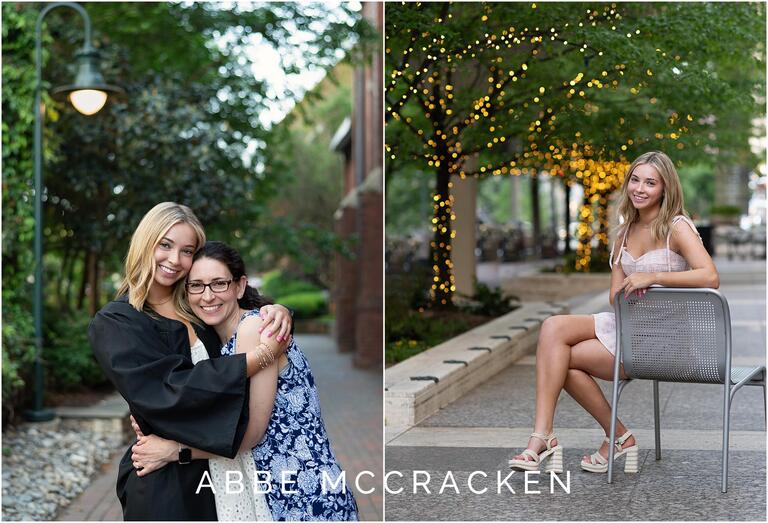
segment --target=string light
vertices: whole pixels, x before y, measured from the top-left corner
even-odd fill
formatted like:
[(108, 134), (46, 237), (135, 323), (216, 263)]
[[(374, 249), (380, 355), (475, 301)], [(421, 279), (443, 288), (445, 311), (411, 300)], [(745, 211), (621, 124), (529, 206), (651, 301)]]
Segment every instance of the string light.
[[(411, 132), (413, 140), (396, 137), (397, 143), (386, 143), (385, 150), (390, 160), (404, 156), (421, 163), (425, 170), (437, 173), (437, 185), (433, 197), (431, 257), (433, 275), (430, 291), (433, 305), (450, 305), (455, 286), (450, 242), (455, 238), (451, 176), (469, 177), (537, 175), (543, 171), (584, 188), (584, 197), (578, 213), (576, 270), (587, 272), (608, 250), (608, 197), (620, 186), (629, 163), (625, 157), (638, 146), (629, 138), (612, 150), (596, 149), (578, 130), (567, 144), (562, 142), (561, 120), (566, 121), (568, 112), (579, 111), (587, 116), (599, 113), (601, 106), (593, 96), (605, 89), (623, 89), (634, 98), (654, 105), (658, 100), (646, 96), (645, 90), (656, 78), (656, 67), (636, 72), (643, 80), (632, 85), (623, 85), (627, 63), (604, 63), (589, 70), (589, 61), (603, 56), (603, 50), (595, 48), (584, 35), (584, 28), (601, 24), (629, 38), (644, 38), (639, 29), (623, 23), (617, 2), (584, 10), (579, 19), (556, 27), (522, 27), (494, 25), (494, 6), (486, 3), (476, 19), (484, 31), (471, 41), (448, 43), (441, 25), (451, 21), (450, 5), (436, 17), (428, 30), (388, 26), (387, 34), (398, 34), (398, 50), (388, 35), (385, 48), (387, 62), (386, 125), (403, 126)], [(548, 85), (528, 84), (530, 75), (538, 75), (539, 61), (551, 58), (552, 53), (568, 53), (578, 50), (585, 70), (570, 70), (567, 78)], [(464, 80), (456, 81), (462, 70), (461, 61), (484, 64), (472, 101), (461, 97)], [(670, 127), (655, 138), (682, 146), (680, 139), (693, 115), (672, 113), (666, 122)], [(632, 125), (617, 117), (616, 129), (631, 135)], [(417, 3), (408, 5), (407, 9), (429, 9)], [(471, 169), (466, 166), (469, 159), (478, 163)], [(504, 157), (498, 164), (486, 159)], [(567, 40), (564, 34), (575, 29)], [(656, 53), (667, 56), (660, 48)]]

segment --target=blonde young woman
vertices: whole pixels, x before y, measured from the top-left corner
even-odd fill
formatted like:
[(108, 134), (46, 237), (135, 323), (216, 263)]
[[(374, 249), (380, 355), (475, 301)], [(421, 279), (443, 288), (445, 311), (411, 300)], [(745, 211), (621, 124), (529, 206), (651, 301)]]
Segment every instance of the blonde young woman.
[[(188, 445), (231, 458), (240, 450), (255, 447), (254, 428), (249, 425), (249, 378), (282, 354), (287, 345), (291, 323), (289, 311), (280, 305), (262, 305), (264, 320), (259, 344), (245, 353), (219, 359), (220, 345), (216, 331), (205, 327), (192, 313), (185, 299), (184, 280), (191, 267), (194, 254), (206, 242), (203, 227), (189, 207), (165, 201), (157, 205), (144, 216), (133, 235), (126, 258), (124, 280), (116, 299), (103, 307), (92, 320), (88, 333), (96, 358), (108, 377), (128, 403), (132, 415), (144, 434), (157, 434), (180, 442), (177, 461), (145, 477), (139, 477), (133, 465), (130, 446), (120, 463), (117, 481), (117, 491), (125, 520), (217, 520), (214, 496), (210, 489), (197, 489), (208, 468), (207, 460), (192, 461)], [(211, 358), (194, 365), (191, 358), (191, 347), (202, 344)]]
[[(649, 286), (718, 288), (719, 282), (718, 273), (693, 224), (684, 210), (682, 188), (675, 168), (669, 157), (661, 152), (649, 152), (641, 155), (631, 164), (621, 189), (617, 212), (622, 224), (611, 252), (610, 302), (618, 291), (643, 296)], [(600, 448), (594, 454), (582, 457), (581, 466), (586, 472), (607, 472), (611, 409), (595, 379), (612, 380), (615, 346), (615, 319), (613, 313), (601, 313), (590, 316), (565, 315), (548, 318), (543, 324), (538, 340), (536, 362), (536, 401), (534, 430), (524, 451), (509, 460), (510, 467), (520, 470), (538, 470), (544, 459), (549, 459), (545, 469), (562, 473), (562, 446), (553, 431), (553, 420), (557, 401), (562, 389), (566, 391), (602, 426), (606, 436)], [(614, 459), (626, 456), (626, 472), (637, 472), (638, 445), (631, 432), (617, 419)], [(622, 377), (626, 377), (622, 365), (620, 369)]]

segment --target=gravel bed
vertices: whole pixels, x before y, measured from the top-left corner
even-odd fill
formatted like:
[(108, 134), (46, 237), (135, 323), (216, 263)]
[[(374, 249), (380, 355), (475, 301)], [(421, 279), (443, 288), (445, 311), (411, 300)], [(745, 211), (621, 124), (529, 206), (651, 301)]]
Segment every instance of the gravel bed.
[(115, 452), (123, 447), (122, 434), (96, 431), (88, 420), (61, 420), (57, 419), (48, 423), (26, 424), (8, 429), (2, 436), (2, 520), (53, 520), (60, 509), (68, 504), (90, 484), (91, 477)]

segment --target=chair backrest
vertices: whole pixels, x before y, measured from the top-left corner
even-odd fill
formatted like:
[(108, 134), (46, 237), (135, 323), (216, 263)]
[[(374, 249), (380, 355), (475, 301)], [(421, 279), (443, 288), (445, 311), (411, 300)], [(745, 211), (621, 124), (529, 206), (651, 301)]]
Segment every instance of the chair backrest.
[(623, 292), (617, 293), (614, 303), (617, 331), (617, 348), (620, 344), (625, 373), (632, 378), (679, 382), (706, 383), (724, 383), (726, 371), (730, 372), (731, 342), (731, 325), (728, 305), (724, 296), (715, 289), (650, 288), (644, 297), (624, 298)]

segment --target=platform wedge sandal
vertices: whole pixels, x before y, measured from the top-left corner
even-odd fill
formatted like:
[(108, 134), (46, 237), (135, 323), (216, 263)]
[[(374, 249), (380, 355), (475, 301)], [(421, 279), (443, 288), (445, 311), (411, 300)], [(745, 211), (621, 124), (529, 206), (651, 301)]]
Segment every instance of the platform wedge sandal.
[[(632, 435), (631, 431), (627, 430), (623, 435), (616, 440), (615, 444), (614, 461), (622, 456), (626, 456), (625, 460), (624, 469), (624, 473), (637, 473), (639, 469), (639, 448), (637, 444), (624, 448), (621, 447)], [(589, 461), (581, 461), (581, 468), (586, 471), (597, 473), (607, 473), (608, 467), (608, 459), (600, 454), (598, 450), (589, 456)], [(607, 436), (603, 441), (608, 442)]]
[[(563, 470), (563, 447), (559, 444), (552, 446), (552, 441), (558, 438), (554, 433), (545, 434), (533, 432), (530, 437), (542, 440), (547, 447), (538, 454), (530, 449), (526, 449), (520, 454), (527, 457), (523, 459), (509, 459), (509, 467), (516, 470), (529, 471), (539, 471), (561, 473)], [(544, 464), (542, 469), (542, 463)]]

